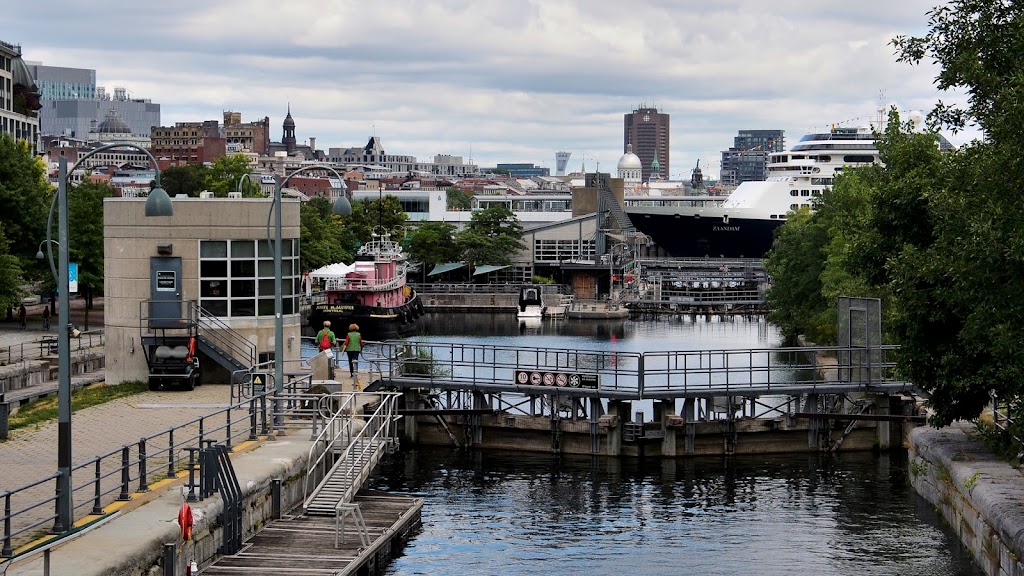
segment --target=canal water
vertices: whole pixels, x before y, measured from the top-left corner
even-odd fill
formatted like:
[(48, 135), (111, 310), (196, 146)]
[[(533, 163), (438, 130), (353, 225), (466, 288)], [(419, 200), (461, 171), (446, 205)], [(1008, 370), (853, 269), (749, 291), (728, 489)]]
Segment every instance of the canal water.
[[(418, 495), (424, 499), (423, 526), (385, 572), (390, 575), (625, 575), (634, 576), (677, 574), (726, 575), (874, 575), (981, 576), (982, 572), (941, 517), (909, 486), (906, 454), (793, 455), (646, 460), (522, 453), (468, 451), (456, 448), (406, 448), (382, 462), (367, 488)], [(605, 322), (545, 319), (537, 325), (522, 326), (512, 314), (428, 314), (422, 319), (420, 339), (633, 351), (773, 347), (781, 341), (777, 331), (761, 319), (736, 317), (680, 317)]]

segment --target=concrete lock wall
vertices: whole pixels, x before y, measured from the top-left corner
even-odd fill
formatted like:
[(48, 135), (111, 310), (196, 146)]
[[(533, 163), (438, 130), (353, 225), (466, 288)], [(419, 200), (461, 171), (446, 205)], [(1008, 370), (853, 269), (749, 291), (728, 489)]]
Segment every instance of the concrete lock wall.
[[(267, 239), (267, 223), (272, 200), (264, 198), (233, 199), (217, 198), (172, 198), (174, 213), (171, 217), (145, 217), (144, 212), (145, 198), (107, 198), (104, 202), (104, 267), (106, 363), (107, 383), (114, 384), (134, 380), (147, 381), (148, 369), (140, 340), (141, 303), (150, 299), (150, 258), (158, 255), (158, 245), (170, 244), (171, 255), (182, 259), (181, 300), (199, 301), (199, 240)], [(274, 353), (274, 316), (221, 319), (255, 346), (258, 353)], [(301, 318), (298, 312), (283, 316), (286, 366), (297, 366), (300, 358)], [(299, 201), (285, 198), (282, 202), (282, 239), (299, 240)]]
[(940, 429), (922, 427), (912, 430), (908, 437), (911, 482), (916, 491), (939, 510), (988, 576), (1024, 576), (1024, 564), (1021, 559), (1024, 552), (1024, 489), (1019, 472), (1006, 462), (995, 459), (981, 441), (973, 437), (973, 425), (957, 424)]

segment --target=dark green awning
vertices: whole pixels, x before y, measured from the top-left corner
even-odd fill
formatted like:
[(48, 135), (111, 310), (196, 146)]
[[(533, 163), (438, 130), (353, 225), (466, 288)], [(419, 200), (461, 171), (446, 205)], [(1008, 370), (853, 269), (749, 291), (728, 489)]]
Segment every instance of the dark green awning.
[(454, 270), (458, 269), (466, 265), (460, 262), (451, 263), (437, 264), (428, 274), (428, 276), (432, 276), (437, 275)]

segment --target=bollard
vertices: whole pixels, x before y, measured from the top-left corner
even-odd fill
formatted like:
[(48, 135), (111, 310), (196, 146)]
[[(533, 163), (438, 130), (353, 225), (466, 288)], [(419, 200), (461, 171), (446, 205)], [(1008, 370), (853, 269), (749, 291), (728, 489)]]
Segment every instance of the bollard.
[(176, 576), (177, 570), (177, 548), (176, 543), (163, 543), (163, 576)]

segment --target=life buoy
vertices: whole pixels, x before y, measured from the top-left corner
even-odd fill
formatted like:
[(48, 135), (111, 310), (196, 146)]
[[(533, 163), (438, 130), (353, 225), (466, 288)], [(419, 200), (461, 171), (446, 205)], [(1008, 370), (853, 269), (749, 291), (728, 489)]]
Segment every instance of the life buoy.
[(184, 503), (179, 511), (177, 521), (180, 527), (180, 534), (183, 541), (187, 541), (191, 539), (193, 530), (194, 522), (193, 515), (190, 507), (187, 502)]

